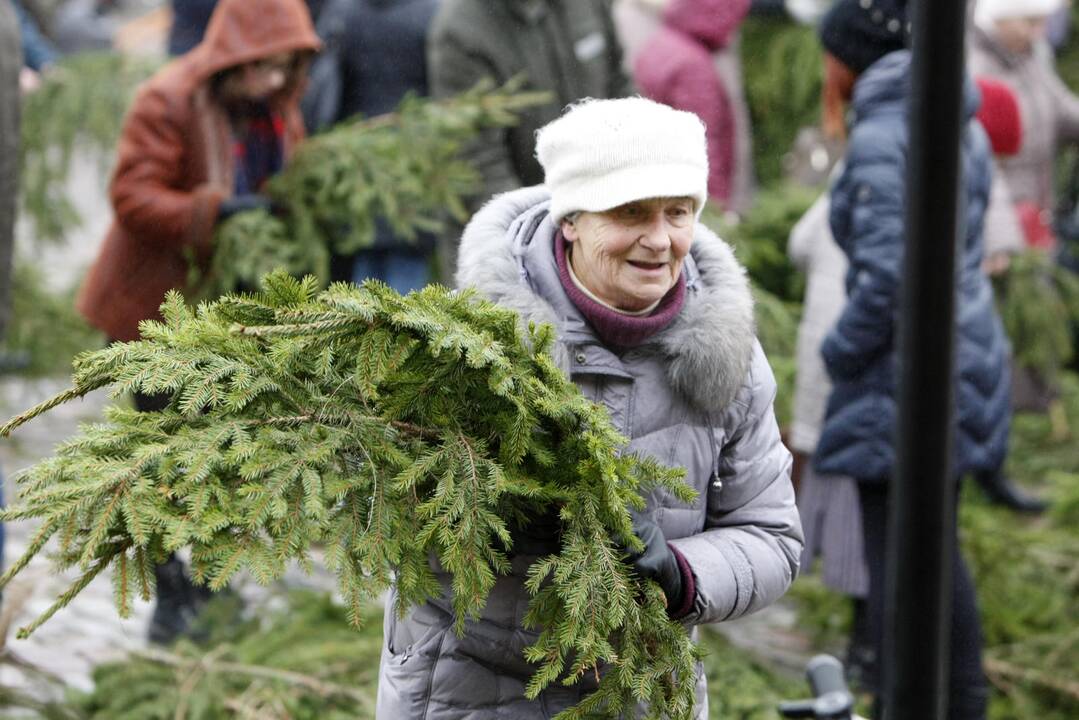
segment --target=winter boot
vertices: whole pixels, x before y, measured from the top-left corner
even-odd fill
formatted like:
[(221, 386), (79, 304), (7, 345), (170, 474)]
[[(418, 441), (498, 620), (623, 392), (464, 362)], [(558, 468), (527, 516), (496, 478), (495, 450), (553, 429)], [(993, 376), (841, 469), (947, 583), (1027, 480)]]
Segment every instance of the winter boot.
[(1018, 512), (1036, 514), (1044, 512), (1048, 506), (1048, 502), (1030, 494), (1020, 488), (1009, 478), (1003, 473), (1002, 469), (975, 473), (975, 480), (992, 503), (1003, 506)]

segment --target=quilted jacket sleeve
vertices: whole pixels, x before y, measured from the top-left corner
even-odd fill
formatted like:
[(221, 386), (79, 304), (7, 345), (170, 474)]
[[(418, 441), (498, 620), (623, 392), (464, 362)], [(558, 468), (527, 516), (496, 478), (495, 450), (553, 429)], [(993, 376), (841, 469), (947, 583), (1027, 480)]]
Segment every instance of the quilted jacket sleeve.
[(804, 539), (790, 479), (791, 455), (782, 443), (773, 407), (777, 384), (762, 350), (758, 343), (746, 382), (726, 412), (723, 425), (730, 430), (720, 455), (717, 476), (708, 488), (706, 525), (702, 533), (671, 541), (692, 567), (697, 594), (691, 613), (679, 619), (687, 625), (728, 620), (759, 610), (782, 596), (796, 577)]
[(903, 180), (905, 162), (894, 138), (878, 137), (879, 133), (870, 128), (870, 132), (853, 136), (848, 151), (848, 164), (832, 191), (831, 226), (837, 241), (847, 254), (850, 264), (847, 279), (848, 302), (834, 327), (822, 343), (821, 351), (827, 369), (833, 380), (852, 379), (882, 354), (889, 351), (893, 341), (896, 301), (903, 250)]
[(226, 192), (206, 184), (189, 190), (181, 189), (184, 170), (184, 113), (175, 112), (165, 94), (147, 86), (139, 93), (126, 120), (119, 146), (117, 165), (109, 192), (117, 221), (132, 236), (150, 242), (171, 245), (178, 249), (190, 246), (204, 253), (210, 248), (219, 205)]

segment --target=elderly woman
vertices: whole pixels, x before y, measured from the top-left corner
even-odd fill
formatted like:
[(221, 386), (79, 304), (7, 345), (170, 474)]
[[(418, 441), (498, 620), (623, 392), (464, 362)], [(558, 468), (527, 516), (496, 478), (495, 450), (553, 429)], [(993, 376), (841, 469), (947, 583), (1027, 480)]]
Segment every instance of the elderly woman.
[[(773, 408), (776, 382), (754, 334), (752, 301), (744, 272), (728, 246), (697, 221), (707, 195), (708, 169), (704, 126), (695, 116), (640, 98), (582, 102), (538, 132), (538, 154), (547, 184), (498, 195), (472, 220), (462, 239), (457, 282), (519, 312), (523, 320), (553, 323), (559, 335), (554, 357), (586, 396), (607, 408), (614, 422), (630, 441), (626, 449), (686, 469), (686, 480), (699, 494), (689, 505), (659, 491), (647, 498), (647, 508), (634, 522), (647, 550), (631, 560), (640, 576), (657, 580), (667, 596), (669, 614), (687, 626), (733, 619), (767, 606), (783, 594), (797, 573), (802, 536), (790, 480), (790, 455), (781, 443)], [(518, 720), (547, 718), (574, 704), (596, 686), (590, 676), (574, 687), (552, 686), (533, 702), (523, 696), (532, 669), (521, 653), (538, 635), (522, 625), (530, 598), (523, 581), (535, 556), (557, 550), (557, 519), (550, 520), (547, 536), (515, 540), (512, 574), (500, 578), (480, 619), (466, 623), (462, 636), (451, 631), (450, 597), (432, 601), (399, 618), (388, 611), (376, 716), (380, 719), (511, 718)], [(697, 718), (708, 717), (704, 673), (697, 681)]]

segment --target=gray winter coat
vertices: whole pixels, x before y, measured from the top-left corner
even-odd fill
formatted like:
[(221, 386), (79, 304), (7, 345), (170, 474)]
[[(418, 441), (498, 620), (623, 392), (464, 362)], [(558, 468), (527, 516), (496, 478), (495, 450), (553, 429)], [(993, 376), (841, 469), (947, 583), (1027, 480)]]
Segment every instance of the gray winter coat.
[(14, 248), (14, 228), (16, 208), (20, 97), (19, 76), (22, 66), (22, 54), (16, 13), (8, 0), (0, 0), (0, 341), (3, 338), (9, 313), (12, 256)]
[[(754, 335), (752, 302), (745, 275), (728, 246), (701, 225), (684, 268), (687, 281), (686, 303), (676, 321), (645, 344), (619, 355), (604, 347), (562, 289), (553, 254), (554, 225), (547, 214), (547, 190), (528, 187), (493, 199), (469, 224), (462, 241), (457, 281), (531, 320), (554, 323), (559, 335), (554, 357), (587, 397), (606, 406), (615, 424), (630, 440), (627, 451), (650, 455), (687, 470), (686, 480), (700, 495), (688, 505), (659, 490), (647, 498), (649, 513), (693, 568), (697, 590), (692, 611), (683, 621), (688, 626), (737, 618), (770, 604), (783, 594), (797, 574), (802, 535), (789, 476), (791, 457), (782, 444), (773, 410), (776, 382)], [(523, 629), (522, 620), (530, 598), (522, 582), (534, 557), (517, 555), (511, 575), (499, 578), (480, 620), (467, 622), (463, 637), (451, 631), (449, 578), (441, 574), (446, 596), (412, 609), (403, 620), (387, 610), (376, 717), (380, 720), (446, 720), (450, 718), (533, 720), (548, 718), (575, 703), (596, 685), (590, 676), (573, 688), (551, 687), (534, 702), (524, 699), (524, 688), (533, 670), (521, 655), (538, 634)], [(697, 718), (708, 718), (704, 672), (697, 681)]]

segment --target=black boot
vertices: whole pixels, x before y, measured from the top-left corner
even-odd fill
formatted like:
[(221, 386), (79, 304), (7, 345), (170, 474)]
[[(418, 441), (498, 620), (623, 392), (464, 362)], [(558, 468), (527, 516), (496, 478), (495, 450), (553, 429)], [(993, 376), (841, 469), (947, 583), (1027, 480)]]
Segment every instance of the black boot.
[(877, 653), (870, 629), (865, 599), (852, 598), (853, 615), (846, 661), (846, 675), (851, 687), (856, 691), (876, 695), (879, 688)]
[(1018, 512), (1036, 514), (1044, 512), (1048, 507), (1048, 502), (1030, 494), (1020, 488), (999, 469), (992, 471), (986, 471), (975, 473), (975, 480), (992, 503), (1003, 506)]

